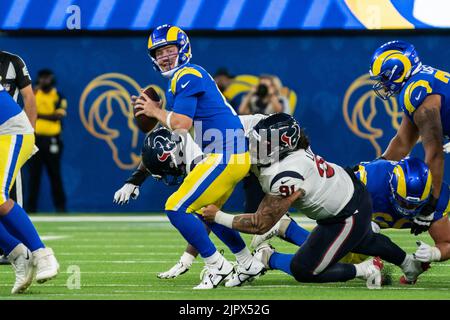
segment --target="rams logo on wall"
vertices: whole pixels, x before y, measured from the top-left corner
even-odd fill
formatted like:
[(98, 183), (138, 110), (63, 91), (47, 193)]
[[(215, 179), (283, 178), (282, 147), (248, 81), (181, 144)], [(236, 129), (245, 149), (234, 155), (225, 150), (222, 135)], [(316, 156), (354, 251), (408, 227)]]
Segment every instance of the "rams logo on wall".
[(389, 139), (393, 137), (394, 130), (390, 130), (385, 136), (384, 131), (392, 128), (396, 131), (400, 125), (403, 113), (399, 107), (395, 97), (392, 97), (388, 100), (382, 100), (373, 92), (372, 87), (375, 81), (370, 79), (369, 75), (365, 74), (356, 79), (349, 87), (345, 94), (343, 104), (343, 113), (346, 123), (352, 132), (360, 138), (368, 140), (374, 148), (377, 157), (381, 155), (380, 139), (383, 138)]
[[(82, 93), (79, 104), (79, 112), (81, 121), (86, 130), (93, 136), (98, 139), (103, 140), (109, 147), (111, 151), (113, 160), (118, 167), (125, 170), (135, 169), (140, 161), (139, 130), (135, 122), (131, 102), (131, 95), (139, 95), (141, 87), (137, 82), (130, 77), (126, 75), (118, 73), (107, 73), (94, 78), (86, 87)], [(156, 86), (152, 85), (157, 92), (163, 99), (163, 108), (165, 105), (165, 99), (163, 90)]]

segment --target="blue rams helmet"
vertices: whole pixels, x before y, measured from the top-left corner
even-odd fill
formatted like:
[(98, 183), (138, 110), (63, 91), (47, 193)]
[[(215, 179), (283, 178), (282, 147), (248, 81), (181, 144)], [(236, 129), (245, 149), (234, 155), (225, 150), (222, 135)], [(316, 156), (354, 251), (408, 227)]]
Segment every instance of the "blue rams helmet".
[(399, 93), (403, 86), (410, 77), (412, 75), (420, 71), (422, 65), (419, 57), (413, 45), (404, 41), (397, 40), (395, 41), (387, 42), (377, 49), (373, 55), (369, 73), (370, 73), (371, 79), (378, 81), (374, 84), (373, 89), (378, 96), (385, 100), (394, 95)]
[(300, 126), (296, 119), (290, 115), (285, 113), (276, 113), (258, 122), (249, 133), (249, 140), (251, 156), (256, 163), (262, 165), (267, 165), (283, 158), (293, 151), (297, 150), (302, 133)]
[(163, 127), (160, 127), (149, 133), (145, 138), (141, 154), (143, 163), (146, 168), (156, 179), (161, 179), (166, 185), (180, 185), (186, 175), (186, 167), (182, 160), (183, 154), (183, 141), (182, 137), (174, 133)]
[[(159, 26), (150, 34), (148, 41), (148, 53), (152, 61), (154, 69), (159, 72), (165, 77), (171, 77), (174, 72), (189, 62), (192, 56), (190, 42), (186, 33), (178, 27), (167, 24)], [(176, 45), (179, 51), (176, 63), (174, 68), (168, 71), (164, 72), (156, 60), (156, 49), (170, 45)]]
[(417, 158), (405, 158), (397, 163), (392, 172), (391, 177), (389, 182), (391, 190), (391, 194), (390, 199), (392, 204), (397, 212), (407, 217), (414, 217), (419, 213), (422, 206), (428, 201), (431, 194), (432, 186), (432, 177), (431, 172), (426, 164), (421, 160)]

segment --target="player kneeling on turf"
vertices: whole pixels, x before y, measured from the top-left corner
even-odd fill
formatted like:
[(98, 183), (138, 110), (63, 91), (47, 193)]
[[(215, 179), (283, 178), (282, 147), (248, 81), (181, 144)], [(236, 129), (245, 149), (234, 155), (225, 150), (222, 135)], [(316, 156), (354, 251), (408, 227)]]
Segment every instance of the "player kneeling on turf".
[(350, 252), (361, 253), (373, 256), (378, 256), (406, 270), (415, 269), (418, 274), (422, 272), (419, 261), (408, 255), (387, 237), (373, 232), (371, 226), (372, 209), (370, 195), (365, 187), (350, 169), (346, 170), (335, 164), (328, 163), (322, 158), (313, 153), (308, 140), (297, 121), (287, 114), (276, 114), (258, 122), (249, 133), (251, 155), (259, 165), (256, 173), (266, 195), (255, 214), (231, 215), (218, 210), (215, 206), (208, 206), (204, 211), (204, 216), (207, 221), (213, 221), (242, 232), (253, 234), (264, 234), (275, 224), (291, 205), (312, 219), (316, 220), (318, 224), (295, 255), (278, 253), (266, 245), (261, 246), (257, 251), (258, 256), (268, 268), (283, 270), (300, 282), (330, 282), (347, 281), (358, 277), (366, 279), (368, 288), (380, 288), (382, 262), (378, 257), (355, 265), (337, 262)]

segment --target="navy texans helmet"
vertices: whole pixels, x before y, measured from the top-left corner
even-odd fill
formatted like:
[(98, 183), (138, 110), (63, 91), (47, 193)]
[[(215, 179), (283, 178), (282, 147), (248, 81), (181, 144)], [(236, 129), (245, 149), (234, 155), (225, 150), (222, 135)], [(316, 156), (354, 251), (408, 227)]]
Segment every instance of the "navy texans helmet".
[(167, 185), (180, 185), (186, 175), (186, 167), (182, 160), (183, 156), (183, 141), (182, 137), (174, 133), (163, 127), (160, 127), (149, 133), (145, 138), (141, 154), (143, 163), (146, 168), (155, 178), (160, 179)]
[(301, 135), (301, 131), (299, 123), (291, 115), (284, 113), (276, 113), (258, 122), (249, 133), (250, 150), (252, 158), (258, 164), (263, 165), (267, 165), (283, 158), (293, 151), (297, 150)]

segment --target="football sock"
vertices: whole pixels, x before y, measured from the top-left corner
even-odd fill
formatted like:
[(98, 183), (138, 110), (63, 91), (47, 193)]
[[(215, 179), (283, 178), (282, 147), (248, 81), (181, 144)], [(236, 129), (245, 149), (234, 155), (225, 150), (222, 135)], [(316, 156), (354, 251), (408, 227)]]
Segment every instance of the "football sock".
[(286, 254), (275, 252), (271, 255), (271, 256), (269, 260), (269, 266), (271, 269), (278, 270), (282, 271), (290, 275), (292, 275), (290, 268), (290, 266), (292, 259), (294, 255), (292, 254)]
[(203, 223), (194, 214), (190, 214), (182, 211), (172, 211), (168, 210), (166, 213), (170, 221), (175, 228), (179, 231), (186, 241), (192, 245), (200, 254), (202, 258), (206, 258), (212, 256), (216, 252), (216, 248), (210, 239)]
[(0, 217), (0, 221), (1, 221), (8, 232), (15, 237), (25, 244), (31, 252), (41, 248), (45, 248), (45, 246), (41, 240), (35, 228), (30, 219), (22, 207), (21, 207), (15, 202), (13, 208), (4, 216)]
[(244, 265), (251, 260), (253, 256), (251, 254), (248, 248), (246, 247), (239, 252), (235, 253), (235, 255), (237, 262)]
[(222, 255), (217, 251), (215, 251), (211, 256), (204, 258), (205, 263), (211, 265), (215, 264), (216, 263), (221, 259), (223, 259)]
[(19, 244), (20, 244), (20, 241), (11, 235), (6, 229), (0, 221), (0, 248), (2, 249), (5, 256), (9, 255), (10, 252)]
[(301, 246), (306, 240), (310, 232), (303, 228), (299, 225), (293, 220), (291, 220), (285, 232), (285, 234), (283, 238), (284, 239), (298, 246)]
[[(208, 226), (215, 235), (230, 249), (233, 254), (235, 254), (243, 250), (247, 246), (238, 231), (229, 228), (219, 224), (215, 223), (207, 223)], [(199, 215), (199, 218), (203, 220), (202, 216)]]
[(180, 263), (181, 262), (185, 265), (191, 266), (195, 258), (194, 256), (186, 252), (184, 252), (181, 257), (180, 259)]

